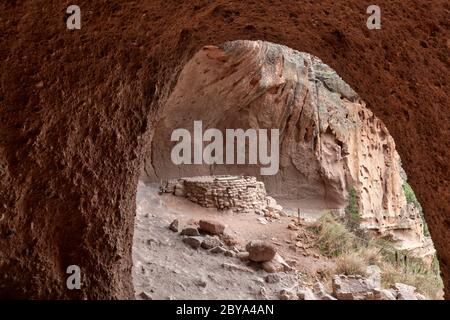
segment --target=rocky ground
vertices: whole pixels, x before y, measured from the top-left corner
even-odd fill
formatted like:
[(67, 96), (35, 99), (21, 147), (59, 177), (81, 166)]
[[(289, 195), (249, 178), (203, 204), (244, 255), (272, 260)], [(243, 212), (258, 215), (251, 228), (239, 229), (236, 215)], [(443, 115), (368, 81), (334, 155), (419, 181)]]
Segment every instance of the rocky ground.
[(379, 290), (379, 272), (371, 270), (369, 277), (335, 275), (331, 283), (322, 282), (325, 271), (334, 269), (334, 261), (319, 254), (308, 239), (309, 235), (303, 227), (305, 220), (290, 216), (282, 216), (276, 219), (266, 218), (253, 213), (237, 214), (230, 211), (220, 211), (201, 207), (184, 198), (166, 194), (159, 195), (157, 185), (146, 185), (140, 182), (138, 186), (137, 205), (133, 251), (133, 281), (137, 299), (336, 299), (378, 299), (425, 298), (415, 293), (415, 287), (400, 285), (390, 290)]
[[(272, 279), (265, 281), (268, 273), (253, 266), (249, 267), (237, 257), (232, 245), (226, 255), (221, 253), (215, 254), (203, 249), (194, 249), (182, 241), (183, 236), (167, 228), (175, 218), (179, 221), (179, 231), (190, 226), (195, 227), (195, 223), (201, 219), (217, 220), (224, 224), (228, 235), (237, 240), (236, 249), (243, 249), (247, 241), (257, 239), (269, 241), (277, 248), (282, 247), (287, 254), (287, 246), (296, 242), (286, 230), (291, 218), (283, 217), (271, 223), (256, 214), (237, 215), (231, 212), (219, 212), (214, 209), (207, 209), (192, 203), (188, 200), (167, 194), (160, 196), (156, 185), (149, 186), (140, 183), (137, 196), (137, 209), (133, 256), (134, 264), (133, 276), (136, 294), (138, 298), (143, 291), (154, 299), (238, 299), (277, 298), (280, 291), (285, 288), (291, 288), (297, 286), (298, 278), (295, 272), (284, 273), (276, 276), (277, 280)], [(285, 255), (285, 257), (294, 258), (295, 254)]]

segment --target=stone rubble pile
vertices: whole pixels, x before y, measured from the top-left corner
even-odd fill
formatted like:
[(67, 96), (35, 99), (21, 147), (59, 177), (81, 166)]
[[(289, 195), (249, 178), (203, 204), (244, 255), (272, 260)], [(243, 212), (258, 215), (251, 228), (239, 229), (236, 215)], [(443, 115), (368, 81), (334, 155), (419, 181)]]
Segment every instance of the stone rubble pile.
[(202, 248), (213, 254), (223, 254), (229, 257), (235, 257), (246, 263), (256, 269), (262, 269), (268, 273), (286, 272), (294, 269), (277, 253), (273, 245), (264, 241), (258, 240), (251, 241), (246, 245), (244, 250), (240, 245), (240, 240), (225, 231), (225, 225), (219, 222), (211, 220), (201, 220), (197, 222), (198, 226), (186, 226), (180, 232), (179, 227), (179, 222), (176, 218), (168, 227), (171, 231), (179, 233), (184, 243), (194, 249)]
[[(260, 240), (253, 240), (247, 243), (244, 250), (237, 238), (226, 232), (226, 227), (222, 223), (211, 220), (201, 220), (192, 225), (179, 229), (180, 222), (176, 219), (167, 227), (174, 232), (178, 232), (185, 244), (196, 250), (201, 248), (213, 254), (220, 254), (241, 260), (241, 263), (223, 263), (222, 267), (227, 270), (252, 273), (256, 270), (261, 269), (268, 273), (264, 280), (268, 284), (279, 282), (279, 273), (295, 270), (277, 253), (276, 248), (270, 243)], [(426, 300), (425, 296), (417, 292), (415, 287), (400, 283), (397, 283), (388, 289), (381, 289), (381, 269), (375, 265), (370, 265), (366, 271), (366, 276), (356, 275), (334, 275), (332, 279), (332, 288), (329, 292), (323, 283), (318, 281), (312, 286), (284, 288), (279, 292), (279, 298), (283, 300)]]
[[(381, 289), (380, 270), (377, 266), (368, 266), (369, 277), (365, 277), (358, 275), (335, 275), (332, 279), (332, 291), (328, 292), (325, 287), (321, 282), (317, 282), (312, 289), (308, 287), (299, 288), (297, 291), (297, 298), (301, 300), (424, 300), (427, 298), (416, 291), (415, 287), (400, 283), (395, 283), (390, 289)], [(287, 296), (285, 292), (280, 292), (280, 298)]]

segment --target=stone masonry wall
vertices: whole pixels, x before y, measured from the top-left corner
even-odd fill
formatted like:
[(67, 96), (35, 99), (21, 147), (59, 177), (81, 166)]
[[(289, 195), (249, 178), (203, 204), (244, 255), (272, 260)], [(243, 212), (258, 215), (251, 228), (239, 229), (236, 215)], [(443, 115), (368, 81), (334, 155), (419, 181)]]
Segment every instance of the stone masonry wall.
[(184, 196), (191, 201), (207, 208), (216, 208), (220, 210), (224, 210), (231, 209), (235, 212), (244, 213), (253, 210), (257, 213), (263, 214), (267, 210), (272, 198), (267, 197), (265, 187), (263, 182), (257, 181), (256, 177), (248, 176), (233, 176), (223, 175), (221, 176), (204, 176), (169, 180), (163, 185), (162, 190), (164, 192), (172, 193), (178, 196)]

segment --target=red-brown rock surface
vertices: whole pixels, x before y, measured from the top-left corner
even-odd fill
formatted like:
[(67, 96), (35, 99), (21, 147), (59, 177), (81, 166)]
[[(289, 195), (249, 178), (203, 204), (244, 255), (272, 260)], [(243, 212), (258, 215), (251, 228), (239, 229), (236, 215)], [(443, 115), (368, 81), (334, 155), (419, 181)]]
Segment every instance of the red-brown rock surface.
[[(366, 6), (355, 0), (338, 2), (329, 0), (300, 3), (296, 1), (163, 1), (119, 3), (83, 1), (77, 3), (82, 9), (82, 30), (67, 31), (64, 21), (66, 5), (59, 1), (24, 1), (1, 2), (0, 37), (0, 219), (0, 298), (130, 298), (134, 292), (131, 283), (131, 248), (137, 179), (146, 156), (143, 150), (151, 140), (149, 135), (155, 116), (169, 95), (184, 64), (203, 46), (238, 39), (267, 40), (318, 56), (341, 75), (386, 125), (395, 140), (411, 183), (422, 205), (440, 260), (446, 288), (446, 297), (450, 299), (450, 217), (448, 179), (449, 137), (448, 88), (448, 3), (443, 0), (395, 3), (385, 0), (376, 2), (382, 9), (382, 30), (370, 31), (366, 28)], [(68, 291), (65, 284), (67, 265), (80, 264), (83, 290)]]

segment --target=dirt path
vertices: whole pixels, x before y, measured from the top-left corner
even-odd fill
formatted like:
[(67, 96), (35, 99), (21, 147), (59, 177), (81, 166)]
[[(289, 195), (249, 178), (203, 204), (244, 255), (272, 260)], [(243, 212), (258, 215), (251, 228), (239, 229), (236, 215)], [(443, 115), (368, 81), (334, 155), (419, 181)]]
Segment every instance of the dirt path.
[[(276, 245), (279, 253), (287, 262), (303, 272), (314, 273), (328, 262), (311, 255), (305, 256), (295, 248), (297, 232), (286, 227), (292, 222), (293, 217), (285, 217), (262, 224), (261, 217), (255, 214), (237, 214), (230, 212), (220, 212), (214, 209), (203, 208), (183, 198), (167, 194), (159, 195), (157, 185), (145, 185), (140, 182), (138, 187), (134, 242), (133, 247), (133, 277), (136, 296), (144, 292), (153, 299), (276, 299), (281, 289), (294, 287), (298, 282), (297, 272), (279, 273), (280, 282), (270, 284), (263, 279), (269, 274), (262, 270), (249, 270), (245, 263), (234, 257), (227, 257), (221, 254), (212, 254), (202, 249), (194, 250), (183, 243), (180, 235), (169, 230), (168, 226), (174, 219), (178, 219), (181, 227), (191, 224), (201, 219), (214, 219), (226, 225), (226, 231), (240, 240), (238, 247), (244, 247), (248, 241), (258, 239), (269, 241)], [(223, 264), (231, 264), (239, 267), (230, 269)], [(238, 270), (241, 266), (243, 270)]]

